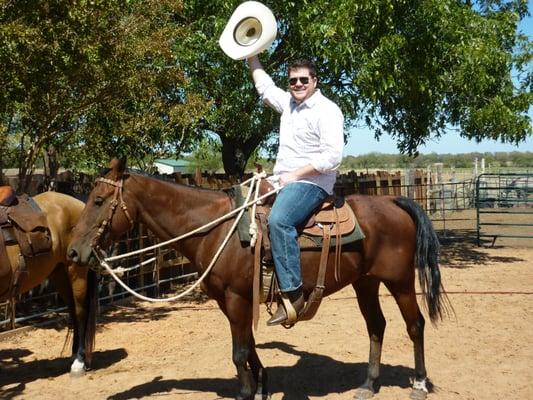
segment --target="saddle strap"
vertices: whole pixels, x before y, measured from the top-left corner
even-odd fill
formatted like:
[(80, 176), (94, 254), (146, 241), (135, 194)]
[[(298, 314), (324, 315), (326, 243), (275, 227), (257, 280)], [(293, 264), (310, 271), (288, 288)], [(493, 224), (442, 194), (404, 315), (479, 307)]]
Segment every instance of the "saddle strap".
[(261, 250), (263, 235), (261, 228), (257, 233), (257, 237), (254, 250), (254, 264), (253, 287), (253, 327), (256, 332), (258, 328), (259, 316), (260, 293), (261, 287), (260, 283), (261, 269)]
[(261, 231), (262, 231), (263, 244), (264, 254), (264, 262), (270, 264), (273, 262), (270, 239), (269, 238), (268, 226), (267, 217), (265, 211), (263, 207), (257, 207), (256, 214), (259, 219)]
[[(8, 278), (7, 286), (2, 286), (2, 291), (0, 294), (0, 301), (4, 301), (10, 299), (15, 296), (24, 279), (28, 274), (26, 261), (23, 255), (19, 253), (19, 262), (14, 271), (7, 253), (6, 243), (0, 243), (0, 267), (2, 279)], [(0, 237), (2, 236), (0, 231)]]
[[(336, 228), (335, 235), (336, 240), (335, 247), (335, 262), (334, 269), (335, 273), (334, 274), (336, 282), (340, 282), (340, 266), (341, 244), (341, 237), (340, 230)], [(338, 228), (339, 225), (339, 217), (338, 212), (336, 207), (334, 210), (335, 219), (335, 223)]]
[(298, 318), (299, 321), (308, 320), (312, 319), (316, 313), (321, 303), (325, 286), (325, 281), (331, 237), (331, 230), (329, 226), (323, 226), (323, 245), (321, 253), (320, 261), (316, 285), (310, 295), (302, 313)]
[[(9, 276), (9, 271), (10, 271), (12, 267), (7, 253), (6, 244), (3, 237), (3, 230), (0, 226), (0, 276), (4, 277), (5, 276)], [(0, 295), (2, 294), (1, 292)]]

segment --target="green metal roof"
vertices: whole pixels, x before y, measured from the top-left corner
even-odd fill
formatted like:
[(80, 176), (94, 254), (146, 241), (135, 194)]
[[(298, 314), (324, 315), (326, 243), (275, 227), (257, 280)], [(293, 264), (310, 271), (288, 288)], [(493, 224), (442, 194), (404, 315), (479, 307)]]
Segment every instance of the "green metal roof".
[(175, 167), (185, 167), (190, 165), (190, 162), (186, 160), (180, 159), (158, 159), (154, 162), (161, 164), (170, 166)]

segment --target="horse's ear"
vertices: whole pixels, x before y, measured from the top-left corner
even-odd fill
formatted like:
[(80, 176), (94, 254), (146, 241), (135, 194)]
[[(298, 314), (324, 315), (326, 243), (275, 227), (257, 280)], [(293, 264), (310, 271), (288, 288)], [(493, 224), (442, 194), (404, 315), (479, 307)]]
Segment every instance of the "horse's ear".
[(126, 168), (126, 157), (123, 157), (119, 158), (113, 158), (111, 161), (109, 166), (113, 175), (115, 175), (115, 179), (117, 179), (117, 180), (121, 178)]

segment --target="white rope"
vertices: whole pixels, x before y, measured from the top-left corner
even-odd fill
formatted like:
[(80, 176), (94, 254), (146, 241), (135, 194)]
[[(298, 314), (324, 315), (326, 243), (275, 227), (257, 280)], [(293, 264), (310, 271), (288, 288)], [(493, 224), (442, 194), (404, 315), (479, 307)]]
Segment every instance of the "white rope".
[(120, 259), (130, 256), (135, 255), (155, 249), (178, 241), (186, 238), (195, 234), (203, 231), (213, 226), (217, 225), (221, 222), (228, 219), (235, 214), (268, 197), (273, 194), (277, 192), (282, 188), (278, 187), (257, 198), (252, 201), (248, 202), (213, 221), (208, 223), (189, 232), (185, 234), (151, 246), (120, 255), (105, 258), (104, 260), (108, 262), (114, 261)]
[(149, 259), (130, 267), (125, 268), (120, 266), (115, 268), (113, 268), (113, 270), (117, 275), (121, 276), (125, 273), (141, 267), (155, 261), (157, 257), (153, 257)]
[[(238, 208), (212, 222), (207, 224), (179, 237), (160, 243), (159, 246), (151, 246), (140, 251), (136, 251), (117, 256), (101, 259), (96, 250), (92, 250), (100, 263), (113, 278), (128, 292), (134, 296), (142, 300), (152, 302), (165, 302), (177, 300), (185, 296), (194, 290), (205, 278), (211, 270), (225, 247), (241, 218), (245, 210), (248, 206), (257, 202), (280, 190), (280, 188), (277, 188), (260, 197), (255, 196), (255, 199), (251, 202), (248, 201), (251, 195), (251, 190), (248, 194), (245, 205)], [(115, 271), (109, 266), (108, 262), (114, 260), (145, 251), (180, 240), (212, 225), (216, 222), (218, 223), (228, 218), (237, 212), (239, 213), (225, 238), (215, 254), (210, 264), (196, 282), (186, 290), (178, 295), (166, 298), (151, 298), (137, 293), (121, 280)], [(257, 174), (246, 182), (252, 181), (251, 188), (255, 179), (260, 181), (261, 177)]]

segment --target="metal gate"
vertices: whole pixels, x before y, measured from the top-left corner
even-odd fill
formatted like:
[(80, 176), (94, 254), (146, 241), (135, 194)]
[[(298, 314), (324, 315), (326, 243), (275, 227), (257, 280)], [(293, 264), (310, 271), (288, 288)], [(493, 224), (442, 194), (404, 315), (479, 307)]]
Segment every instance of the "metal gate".
[(533, 239), (533, 173), (500, 173), (498, 174), (481, 174), (476, 178), (475, 195), (477, 222), (477, 238), (478, 246), (481, 246), (483, 238), (492, 238), (492, 246), (498, 238)]

